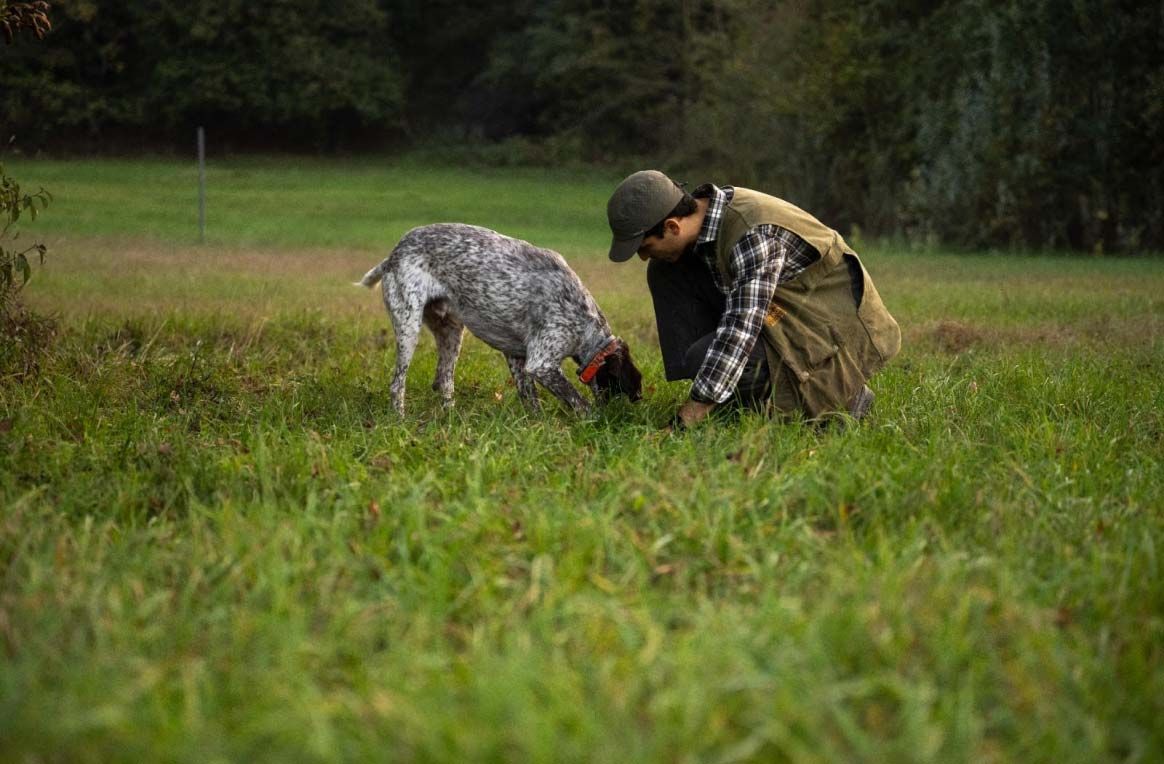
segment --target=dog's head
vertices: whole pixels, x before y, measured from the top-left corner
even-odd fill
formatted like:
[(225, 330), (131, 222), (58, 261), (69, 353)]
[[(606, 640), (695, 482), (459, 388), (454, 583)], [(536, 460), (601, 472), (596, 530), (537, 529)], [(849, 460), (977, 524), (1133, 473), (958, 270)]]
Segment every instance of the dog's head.
[(600, 401), (605, 401), (618, 394), (626, 395), (633, 403), (641, 399), (642, 383), (642, 375), (631, 359), (629, 348), (624, 341), (619, 340), (617, 349), (606, 358), (597, 372), (592, 383), (596, 394)]

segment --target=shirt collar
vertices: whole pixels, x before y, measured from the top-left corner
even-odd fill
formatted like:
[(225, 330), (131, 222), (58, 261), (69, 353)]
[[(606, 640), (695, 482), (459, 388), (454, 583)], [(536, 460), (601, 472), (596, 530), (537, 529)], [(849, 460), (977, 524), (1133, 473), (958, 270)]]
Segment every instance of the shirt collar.
[(725, 208), (730, 202), (734, 194), (734, 188), (730, 186), (718, 187), (709, 183), (696, 188), (694, 194), (704, 190), (710, 190), (709, 206), (696, 242), (697, 246), (716, 240), (718, 235)]

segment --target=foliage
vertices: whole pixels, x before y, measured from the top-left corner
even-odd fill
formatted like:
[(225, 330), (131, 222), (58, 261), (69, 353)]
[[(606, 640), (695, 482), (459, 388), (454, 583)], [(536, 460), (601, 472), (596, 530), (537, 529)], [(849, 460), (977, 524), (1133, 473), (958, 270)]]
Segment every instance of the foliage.
[[(100, 146), (100, 141), (132, 141), (134, 147), (153, 136), (177, 136), (187, 142), (194, 126), (204, 125), (225, 141), (264, 146), (312, 144), (331, 149), (360, 138), (368, 129), (391, 130), (399, 123), (403, 80), (390, 45), (385, 45), (390, 17), (372, 0), (287, 0), (258, 4), (241, 0), (152, 0), (130, 4), (112, 0), (61, 0), (56, 6), (60, 17), (47, 54), (22, 49), (1, 69), (13, 84), (0, 98), (0, 110), (7, 109), (11, 128), (21, 128), (22, 141), (33, 146), (56, 134), (82, 145)], [(26, 62), (34, 54), (43, 65), (30, 72)]]
[(1070, 246), (1098, 252), (1164, 246), (1164, 123), (1160, 119), (1164, 54), (1159, 5), (1103, 0), (1065, 4), (1047, 0), (1005, 4), (968, 0), (931, 17), (923, 30), (931, 42), (916, 69), (918, 111), (912, 137), (916, 149), (915, 182), (903, 199), (914, 216), (941, 235), (978, 245), (996, 242)]
[(1164, 247), (1164, 121), (1161, 116), (1164, 51), (1158, 6), (1097, 0), (1078, 2), (990, 3), (979, 0), (777, 3), (737, 0), (717, 4), (640, 2), (599, 8), (564, 0), (538, 6), (516, 34), (500, 38), (484, 82), (498, 89), (518, 82), (541, 133), (578, 135), (582, 150), (597, 158), (639, 153), (692, 174), (765, 187), (804, 205), (835, 225), (982, 246), (1070, 247), (1100, 252)]
[(5, 245), (11, 228), (25, 212), (33, 220), (37, 219), (38, 211), (44, 209), (52, 198), (43, 188), (32, 194), (25, 194), (16, 180), (7, 174), (4, 165), (0, 162), (0, 311), (4, 308), (31, 276), (31, 264), (28, 257), (29, 252), (37, 252), (42, 264), (46, 251), (44, 244), (34, 244), (24, 250), (8, 249), (12, 244)]
[(327, 146), (370, 125), (389, 126), (398, 118), (401, 96), (397, 63), (384, 43), (389, 17), (370, 0), (295, 0), (258, 4), (245, 0), (202, 0), (198, 2), (155, 0), (138, 5), (133, 26), (146, 37), (139, 54), (126, 62), (135, 69), (143, 62), (155, 63), (144, 107), (158, 110), (164, 124), (205, 124), (213, 128), (230, 123), (231, 130), (258, 131), (274, 128), (288, 133), (289, 142), (306, 138)]
[(17, 34), (22, 31), (28, 31), (39, 40), (43, 40), (46, 33), (52, 30), (51, 21), (47, 15), (51, 5), (45, 0), (35, 0), (31, 2), (11, 2), (7, 0), (0, 0), (0, 32), (3, 36), (5, 43), (12, 44)]
[(480, 82), (480, 74), (488, 68), (494, 41), (522, 25), (536, 3), (529, 0), (499, 0), (470, 6), (462, 0), (394, 0), (380, 3), (391, 13), (390, 43), (395, 49), (405, 84), (404, 108), (408, 127), (413, 141), (425, 144), (454, 142), (460, 144), (484, 139), (490, 141), (528, 132), (536, 119), (529, 106), (529, 94), (521, 91), (521, 83), (514, 82), (511, 87), (490, 88)]
[(59, 326), (56, 319), (31, 310), (21, 302), (13, 300), (0, 313), (0, 380), (0, 384), (13, 380), (31, 379), (39, 375), (46, 360), (46, 352), (59, 334)]
[(688, 1), (679, 3), (643, 2), (597, 5), (576, 0), (558, 0), (537, 4), (524, 26), (513, 34), (498, 39), (484, 83), (496, 89), (510, 88), (527, 94), (527, 107), (538, 115), (534, 128), (544, 134), (572, 133), (583, 137), (585, 149), (598, 155), (616, 156), (620, 154), (649, 152), (661, 145), (682, 145), (688, 141), (684, 116), (703, 77), (692, 54), (699, 27), (716, 21), (718, 15), (704, 4)]
[(4, 165), (0, 162), (0, 341), (0, 374), (14, 373), (19, 376), (27, 376), (38, 368), (39, 355), (55, 334), (55, 321), (28, 310), (17, 298), (20, 291), (32, 276), (32, 263), (28, 255), (35, 253), (42, 265), (47, 249), (43, 243), (36, 243), (22, 249), (17, 243), (19, 237), (8, 235), (23, 213), (35, 220), (40, 210), (44, 209), (53, 197), (43, 188), (32, 194), (23, 192), (18, 182), (5, 171)]
[[(16, 301), (17, 294), (31, 277), (33, 267), (28, 254), (36, 252), (42, 265), (47, 249), (42, 243), (36, 243), (22, 249), (16, 243), (17, 236), (9, 236), (24, 213), (34, 221), (52, 198), (43, 188), (34, 193), (25, 193), (16, 179), (7, 174), (4, 164), (0, 161), (0, 337), (4, 341), (0, 352), (0, 371), (17, 367), (22, 375), (35, 367), (35, 359), (54, 331), (52, 321), (30, 312)], [(10, 45), (18, 32), (27, 31), (39, 40), (53, 27), (47, 15), (49, 4), (43, 1), (11, 3), (6, 0), (0, 0), (0, 30)]]
[(473, 8), (456, 0), (288, 0), (259, 4), (236, 0), (60, 0), (58, 27), (43, 50), (19, 43), (0, 60), (0, 131), (19, 133), (23, 146), (93, 149), (188, 146), (193, 125), (206, 122), (219, 147), (348, 149), (409, 143), (428, 147), (479, 141), (495, 144), (478, 154), (499, 161), (577, 159), (618, 163), (621, 170), (652, 163), (699, 180), (758, 185), (799, 203), (839, 228), (971, 246), (1063, 247), (1092, 252), (1164, 250), (1164, 18), (1159, 4), (1122, 0), (1006, 0), (779, 0), (644, 0), (599, 4), (567, 0), (504, 0)]

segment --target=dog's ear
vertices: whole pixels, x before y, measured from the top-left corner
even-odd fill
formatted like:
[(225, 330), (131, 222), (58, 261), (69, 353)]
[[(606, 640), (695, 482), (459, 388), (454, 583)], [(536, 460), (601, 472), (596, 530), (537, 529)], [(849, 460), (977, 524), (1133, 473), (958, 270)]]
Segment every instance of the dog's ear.
[(605, 359), (594, 379), (593, 386), (596, 395), (603, 403), (615, 394), (625, 394), (633, 402), (641, 399), (642, 376), (630, 357), (629, 349), (624, 342), (620, 342), (617, 350)]
[(615, 365), (617, 361), (613, 354), (604, 359), (592, 381), (591, 386), (597, 399), (601, 403), (607, 403), (612, 396), (620, 392), (618, 385), (618, 378), (615, 372)]
[(633, 362), (630, 354), (629, 347), (625, 342), (621, 342), (617, 353), (619, 386), (632, 402), (636, 402), (642, 398), (642, 375)]

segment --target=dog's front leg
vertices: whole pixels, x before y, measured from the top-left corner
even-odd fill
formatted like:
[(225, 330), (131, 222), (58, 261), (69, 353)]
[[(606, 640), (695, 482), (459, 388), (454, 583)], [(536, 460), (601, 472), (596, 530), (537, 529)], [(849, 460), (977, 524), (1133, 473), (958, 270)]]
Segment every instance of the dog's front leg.
[(530, 369), (527, 364), (527, 372), (536, 380), (578, 414), (587, 414), (591, 408), (590, 404), (585, 400), (561, 372), (560, 368), (552, 367), (543, 367), (535, 369)]
[(534, 380), (527, 371), (524, 358), (513, 356), (505, 356), (521, 402), (531, 411), (536, 412), (540, 410), (540, 405)]

